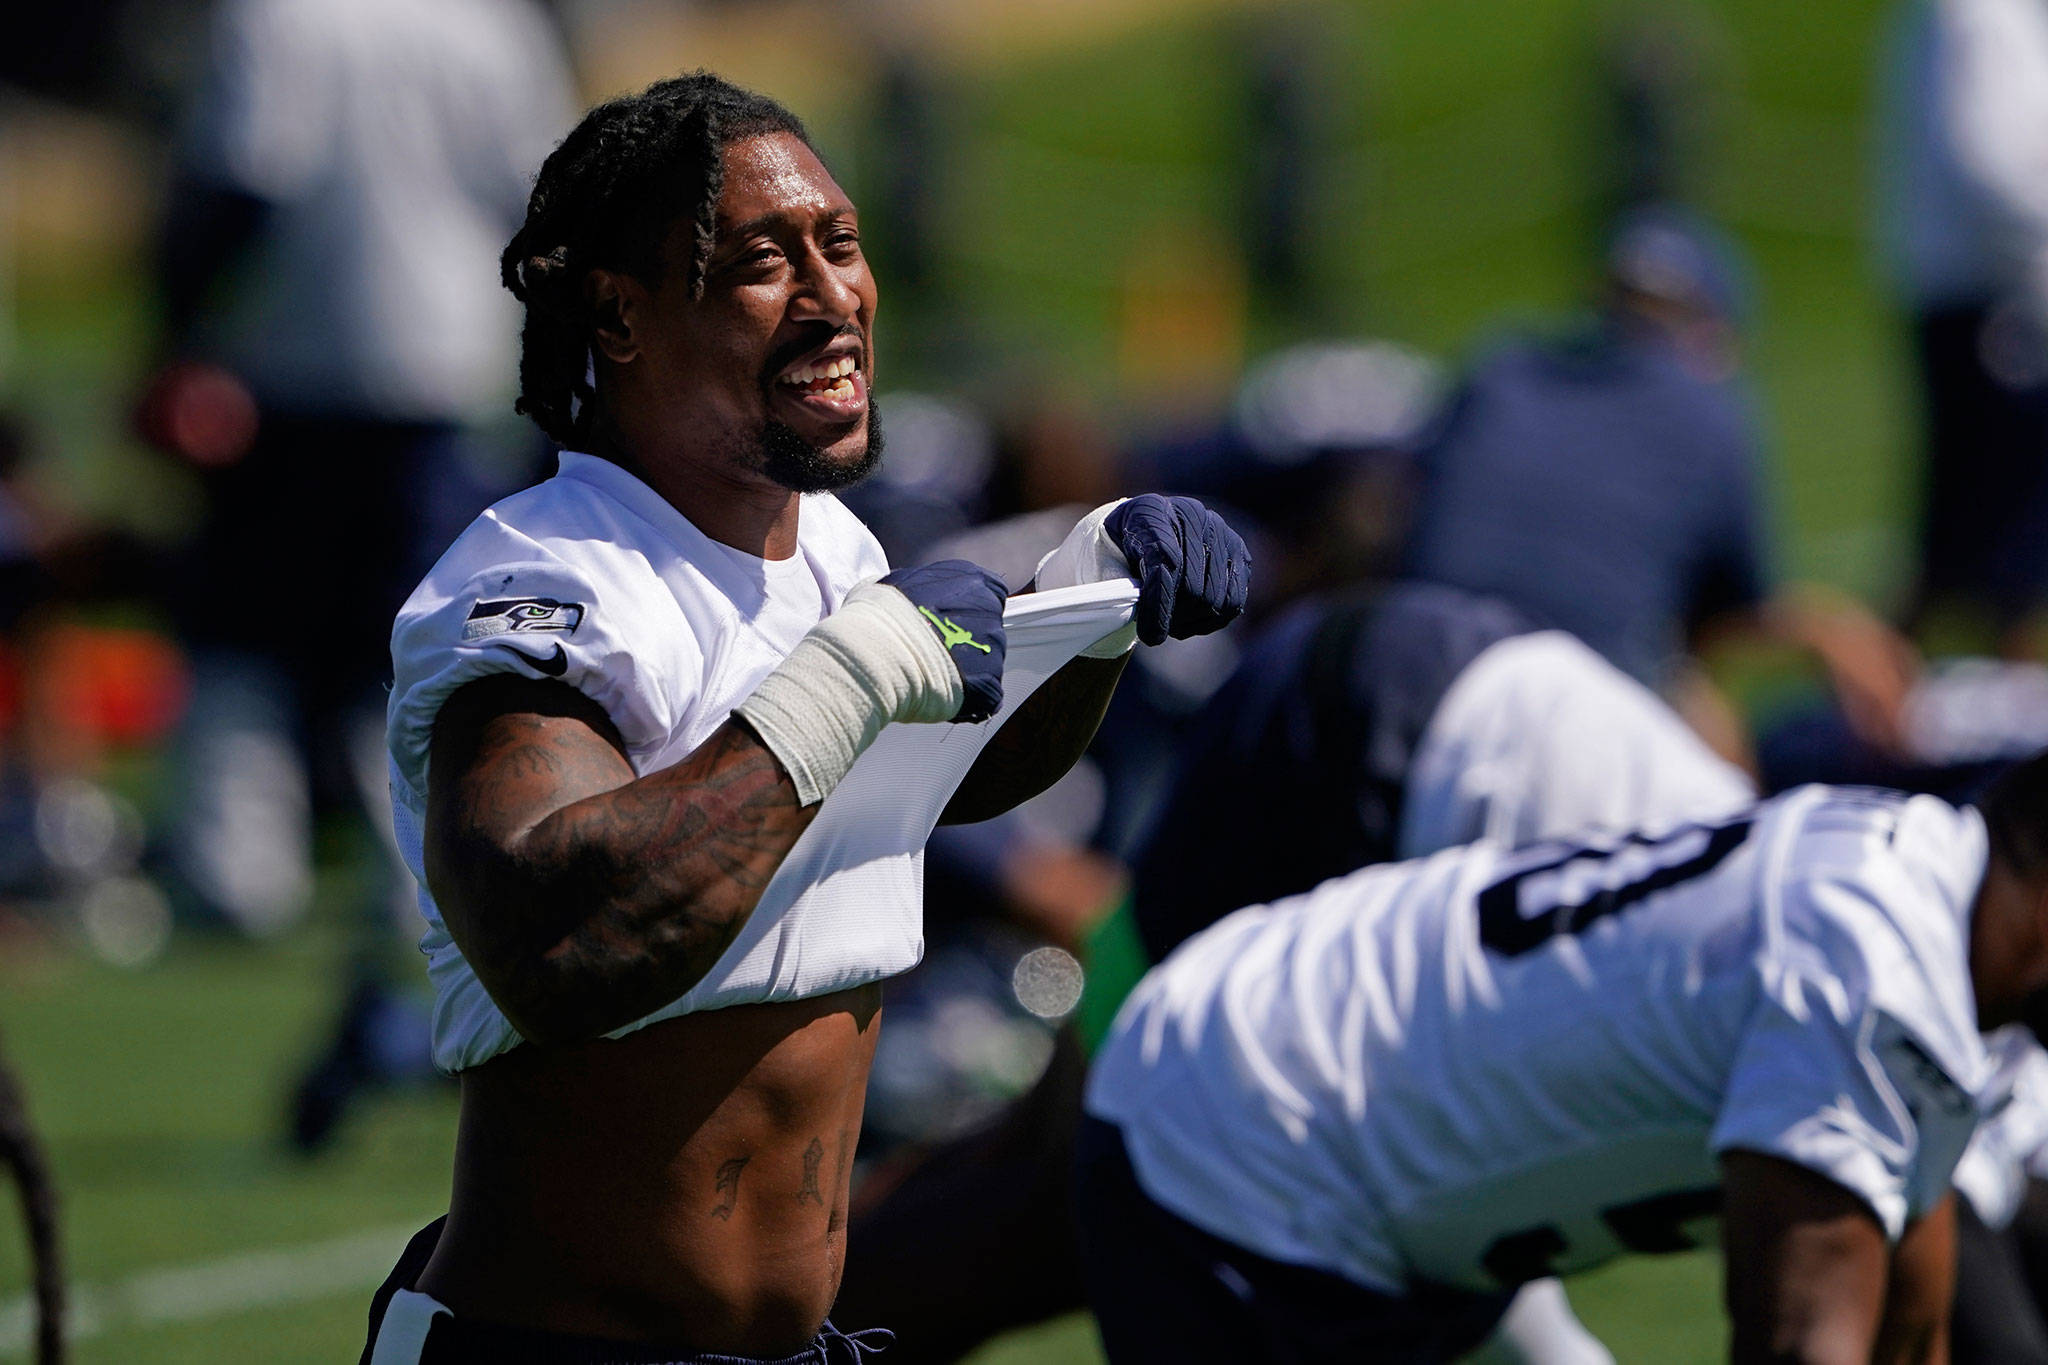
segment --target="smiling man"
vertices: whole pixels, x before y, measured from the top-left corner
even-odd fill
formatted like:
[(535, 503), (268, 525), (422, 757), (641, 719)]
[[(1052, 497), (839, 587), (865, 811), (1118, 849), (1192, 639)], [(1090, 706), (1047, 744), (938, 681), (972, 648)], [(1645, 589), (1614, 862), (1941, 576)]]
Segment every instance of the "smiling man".
[[(373, 1305), (366, 1362), (854, 1360), (864, 1347), (825, 1321), (840, 1278), (847, 1183), (879, 1013), (879, 981), (912, 965), (923, 946), (915, 875), (878, 875), (872, 850), (834, 845), (800, 900), (749, 921), (820, 805), (889, 722), (983, 722), (1000, 707), (1006, 642), (1001, 581), (959, 560), (890, 573), (875, 538), (830, 495), (874, 466), (882, 441), (870, 391), (876, 286), (861, 253), (856, 214), (792, 115), (702, 72), (595, 108), (547, 161), (502, 269), (526, 309), (519, 406), (564, 446), (558, 475), (479, 517), (415, 592), (397, 619), (389, 735), (396, 825), (422, 888), (438, 1062), (463, 1081), (451, 1212), (416, 1237)], [(982, 818), (1042, 789), (1068, 767), (1091, 735), (1132, 643), (1217, 629), (1242, 610), (1248, 570), (1242, 542), (1198, 503), (1146, 495), (1093, 512), (1040, 566), (1040, 587), (1137, 578), (1136, 618), (1054, 673), (1002, 726), (951, 798), (947, 818)]]

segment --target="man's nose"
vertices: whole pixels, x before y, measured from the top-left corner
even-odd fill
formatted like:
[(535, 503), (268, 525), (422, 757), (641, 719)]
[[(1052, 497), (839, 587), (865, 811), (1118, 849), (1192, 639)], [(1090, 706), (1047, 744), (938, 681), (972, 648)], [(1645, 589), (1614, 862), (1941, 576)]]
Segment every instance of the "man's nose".
[(800, 316), (815, 317), (841, 325), (854, 321), (861, 307), (861, 296), (855, 284), (854, 268), (830, 261), (821, 251), (813, 248), (806, 255), (800, 278), (801, 288), (795, 303)]

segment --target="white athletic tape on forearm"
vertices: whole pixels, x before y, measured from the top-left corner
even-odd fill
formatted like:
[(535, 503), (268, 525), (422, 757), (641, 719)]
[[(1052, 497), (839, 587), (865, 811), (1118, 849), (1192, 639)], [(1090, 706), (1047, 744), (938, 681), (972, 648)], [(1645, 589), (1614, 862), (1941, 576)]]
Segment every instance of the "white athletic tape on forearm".
[(875, 581), (853, 588), (839, 609), (812, 629), (736, 710), (788, 771), (804, 806), (823, 800), (883, 728), (891, 722), (937, 723), (951, 720), (965, 700), (962, 678), (935, 632), (901, 591)]
[[(1103, 526), (1110, 514), (1127, 499), (1118, 499), (1099, 507), (1080, 519), (1064, 541), (1040, 561), (1033, 582), (1042, 591), (1108, 581), (1135, 579), (1127, 558)], [(1130, 622), (1079, 652), (1081, 657), (1116, 658), (1130, 651), (1136, 644), (1136, 624)]]

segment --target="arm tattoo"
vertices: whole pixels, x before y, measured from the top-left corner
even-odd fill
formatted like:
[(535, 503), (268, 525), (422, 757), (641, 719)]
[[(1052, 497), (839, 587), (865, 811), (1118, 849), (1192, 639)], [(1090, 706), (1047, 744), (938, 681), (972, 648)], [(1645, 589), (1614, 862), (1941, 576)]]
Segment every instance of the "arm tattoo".
[(740, 930), (789, 850), (817, 813), (802, 805), (778, 761), (745, 726), (730, 720), (681, 762), (636, 779), (616, 730), (596, 704), (563, 685), (492, 679), (466, 687), (445, 705), (434, 734), (427, 830), (428, 881), (460, 947), (492, 995), (527, 1039), (546, 1043), (598, 1037), (672, 1001), (702, 979)]
[(720, 1201), (712, 1211), (712, 1216), (723, 1221), (729, 1220), (736, 1205), (739, 1177), (751, 1158), (743, 1156), (729, 1159), (720, 1165), (715, 1175), (715, 1190), (720, 1196)]
[(820, 1139), (814, 1136), (803, 1153), (803, 1184), (797, 1195), (797, 1202), (808, 1200), (822, 1206), (826, 1204), (819, 1186), (819, 1167), (824, 1154), (824, 1148)]

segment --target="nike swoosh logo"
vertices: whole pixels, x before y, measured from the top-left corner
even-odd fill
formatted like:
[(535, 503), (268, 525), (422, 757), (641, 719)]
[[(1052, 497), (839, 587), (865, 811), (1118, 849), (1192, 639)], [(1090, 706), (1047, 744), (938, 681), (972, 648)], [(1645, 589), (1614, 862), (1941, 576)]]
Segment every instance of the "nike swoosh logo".
[(564, 675), (568, 662), (565, 650), (561, 644), (557, 643), (549, 657), (529, 660), (533, 667), (545, 675), (552, 677), (560, 677)]

